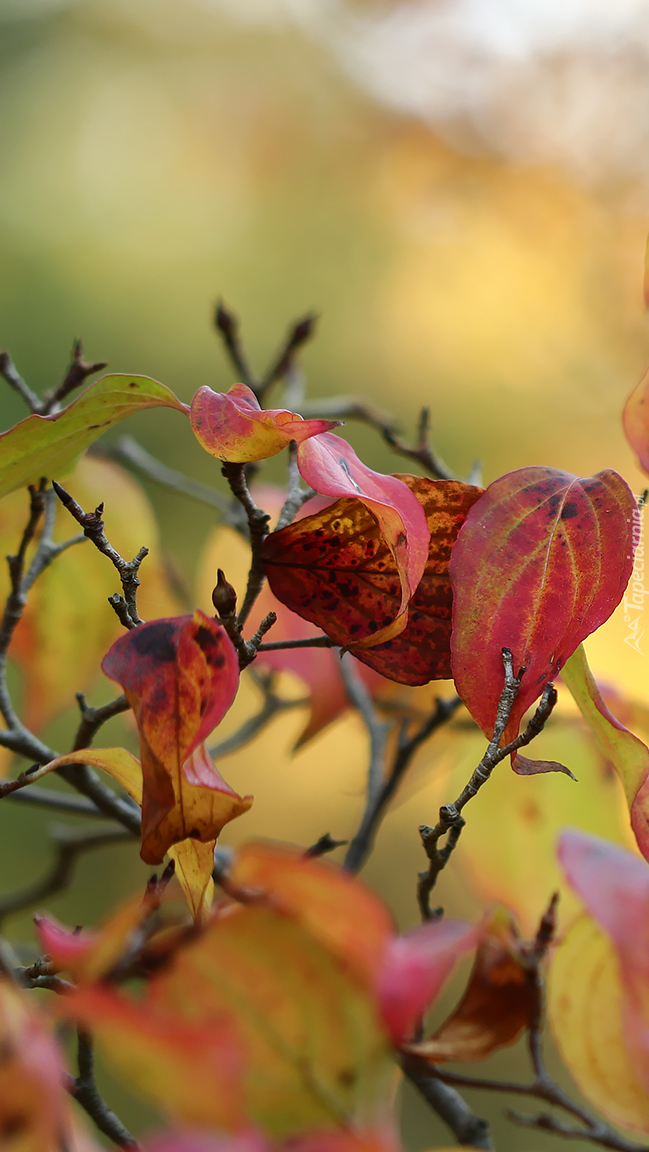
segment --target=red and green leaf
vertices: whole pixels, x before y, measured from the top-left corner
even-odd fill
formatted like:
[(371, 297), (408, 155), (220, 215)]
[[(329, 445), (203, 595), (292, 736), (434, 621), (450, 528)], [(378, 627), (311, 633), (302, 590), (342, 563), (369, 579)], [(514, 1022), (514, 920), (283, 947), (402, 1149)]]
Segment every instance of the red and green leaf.
[(470, 508), (481, 495), (481, 489), (456, 481), (439, 481), (407, 476), (388, 478), (407, 488), (427, 522), (428, 552), (422, 576), (407, 609), (409, 619), (401, 634), (371, 648), (358, 648), (358, 637), (378, 634), (380, 629), (396, 619), (402, 607), (402, 588), (398, 565), (373, 512), (357, 499), (346, 498), (267, 537), (262, 555), (272, 593), (292, 610), (317, 625), (338, 644), (351, 647), (357, 658), (380, 674), (402, 683), (417, 684), (449, 677), (452, 592), (448, 569), (452, 546)]
[(450, 565), (453, 594), (452, 672), (459, 693), (485, 735), (492, 733), (503, 682), (502, 648), (511, 648), (515, 667), (527, 668), (504, 739), (517, 735), (522, 715), (564, 665), (581, 641), (607, 620), (623, 596), (633, 565), (632, 522), (636, 503), (627, 485), (617, 473), (608, 470), (590, 478), (579, 478), (551, 468), (530, 467), (509, 474), (494, 482), (470, 511), (457, 539)]
[(195, 436), (204, 449), (222, 461), (238, 463), (262, 460), (274, 456), (293, 441), (300, 443), (307, 438), (325, 432), (338, 425), (339, 421), (318, 419), (305, 420), (298, 414), (283, 410), (262, 410), (254, 392), (244, 384), (236, 384), (226, 393), (218, 393), (206, 386), (199, 389), (192, 400), (190, 419)]

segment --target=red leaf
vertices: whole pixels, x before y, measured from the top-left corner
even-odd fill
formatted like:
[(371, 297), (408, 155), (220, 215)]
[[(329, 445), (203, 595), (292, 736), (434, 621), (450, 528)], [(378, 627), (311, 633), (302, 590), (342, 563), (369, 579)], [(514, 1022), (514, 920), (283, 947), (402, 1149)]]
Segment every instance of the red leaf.
[[(400, 606), (400, 586), (397, 567), (375, 518), (359, 501), (344, 499), (314, 515), (305, 518), (268, 537), (263, 550), (264, 564), (272, 591), (285, 604), (320, 627), (330, 638), (344, 646), (354, 643), (356, 637), (396, 615)], [(402, 683), (419, 684), (450, 676), (450, 633), (452, 594), (448, 566), (452, 546), (469, 508), (480, 497), (481, 489), (455, 481), (438, 481), (405, 476), (400, 479), (407, 485), (425, 517), (430, 538), (424, 573), (410, 604), (408, 624), (398, 637), (363, 651), (354, 645), (352, 651), (359, 660), (384, 676)]]
[(207, 842), (219, 833), (197, 822), (195, 813), (186, 812), (193, 789), (187, 785), (205, 784), (209, 775), (208, 789), (236, 797), (220, 777), (213, 765), (206, 766), (204, 756), (185, 769), (185, 764), (220, 721), (233, 702), (238, 687), (239, 669), (236, 651), (221, 625), (198, 611), (192, 616), (163, 619), (139, 626), (118, 639), (104, 659), (102, 667), (107, 675), (121, 684), (134, 711), (139, 732), (143, 779), (142, 830), (142, 858), (148, 863), (159, 864), (169, 846), (193, 834)]
[(502, 648), (511, 648), (515, 667), (527, 667), (504, 739), (509, 740), (517, 735), (521, 717), (559, 671), (582, 640), (608, 619), (624, 593), (633, 565), (631, 523), (636, 506), (632, 493), (619, 475), (609, 469), (592, 478), (579, 478), (551, 468), (530, 467), (509, 474), (493, 483), (469, 513), (453, 551), (450, 568), (454, 594), (452, 649), (452, 669), (458, 692), (484, 733), (491, 736), (503, 683)]
[(305, 421), (300, 415), (283, 410), (262, 410), (254, 393), (245, 384), (235, 384), (226, 394), (217, 393), (205, 385), (197, 391), (192, 401), (190, 418), (194, 433), (204, 449), (219, 459), (230, 462), (244, 462), (261, 460), (276, 455), (292, 441), (299, 442), (337, 426), (341, 422), (318, 419)]
[(475, 946), (480, 931), (473, 926), (461, 921), (446, 919), (438, 922), (429, 922), (403, 936), (394, 937), (389, 941), (377, 982), (377, 993), (383, 1019), (396, 1045), (411, 1039), (422, 1014), (437, 995), (459, 957)]
[(420, 503), (400, 478), (376, 473), (364, 465), (347, 442), (329, 432), (299, 445), (297, 456), (300, 474), (315, 490), (325, 496), (351, 498), (362, 503), (372, 514), (380, 529), (381, 536), (394, 560), (400, 588), (400, 599), (394, 619), (382, 621), (382, 627), (373, 619), (373, 626), (365, 636), (352, 637), (351, 643), (357, 648), (373, 647), (400, 634), (407, 624), (409, 602), (421, 580), (428, 555), (430, 532)]

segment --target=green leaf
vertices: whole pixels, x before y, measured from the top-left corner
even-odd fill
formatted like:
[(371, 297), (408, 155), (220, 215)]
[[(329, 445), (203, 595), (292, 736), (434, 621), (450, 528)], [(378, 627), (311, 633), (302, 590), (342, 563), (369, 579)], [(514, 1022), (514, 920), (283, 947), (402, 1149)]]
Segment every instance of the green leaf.
[(17, 489), (39, 481), (41, 477), (59, 479), (72, 469), (83, 452), (100, 436), (117, 422), (142, 409), (159, 406), (173, 407), (186, 414), (188, 410), (167, 387), (147, 377), (117, 374), (104, 377), (93, 384), (60, 413), (50, 416), (31, 415), (0, 436), (0, 497)]

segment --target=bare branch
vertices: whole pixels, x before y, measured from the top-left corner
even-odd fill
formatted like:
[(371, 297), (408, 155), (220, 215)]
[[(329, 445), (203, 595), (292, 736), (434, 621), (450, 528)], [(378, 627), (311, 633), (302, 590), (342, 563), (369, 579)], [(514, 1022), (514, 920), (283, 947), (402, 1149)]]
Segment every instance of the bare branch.
[(427, 1062), (414, 1056), (405, 1056), (403, 1062), (404, 1072), (426, 1101), (447, 1125), (460, 1145), (489, 1150), (494, 1148), (487, 1121), (473, 1113), (469, 1106), (459, 1093), (436, 1076)]
[(289, 330), (287, 337), (276, 359), (270, 366), (257, 390), (257, 395), (260, 402), (273, 383), (285, 377), (290, 371), (294, 363), (296, 354), (299, 348), (313, 336), (315, 329), (317, 317), (314, 313), (309, 313), (293, 324)]
[(261, 652), (267, 651), (296, 649), (307, 648), (332, 648), (339, 647), (339, 644), (323, 634), (317, 637), (293, 640), (275, 641), (260, 644), (258, 651)]
[(77, 693), (76, 697), (81, 714), (81, 721), (75, 737), (73, 751), (81, 750), (91, 745), (96, 734), (104, 723), (115, 716), (127, 711), (130, 707), (124, 694), (122, 694), (106, 704), (95, 708), (87, 704), (86, 698), (83, 693)]
[(37, 394), (33, 392), (20, 375), (17, 370), (7, 351), (0, 351), (0, 373), (6, 381), (21, 397), (32, 413), (37, 412), (41, 401)]
[(335, 840), (329, 833), (325, 833), (312, 845), (304, 851), (304, 856), (308, 858), (318, 858), (346, 845), (349, 841), (341, 840)]
[(315, 490), (311, 488), (302, 489), (300, 473), (297, 464), (297, 445), (293, 440), (289, 446), (288, 475), (289, 479), (286, 499), (280, 512), (275, 530), (278, 531), (291, 523), (305, 502), (315, 495)]
[(57, 849), (55, 858), (52, 865), (40, 880), (17, 892), (0, 897), (0, 922), (10, 915), (32, 906), (64, 889), (69, 883), (77, 857), (84, 852), (110, 844), (130, 839), (130, 834), (122, 828), (113, 826), (87, 831), (60, 826), (53, 829), (52, 837)]
[(76, 339), (73, 344), (71, 362), (61, 383), (45, 395), (38, 405), (36, 411), (43, 416), (55, 413), (59, 410), (61, 401), (80, 386), (91, 376), (101, 371), (107, 367), (107, 362), (86, 363), (83, 358), (83, 347), (81, 339)]
[(84, 1028), (78, 1028), (78, 1075), (76, 1079), (70, 1078), (68, 1090), (93, 1121), (97, 1128), (120, 1148), (137, 1152), (141, 1147), (102, 1098), (97, 1087), (94, 1072), (94, 1059), (92, 1037)]
[(221, 337), (228, 356), (234, 369), (237, 380), (251, 388), (255, 395), (259, 394), (262, 386), (260, 382), (255, 376), (249, 364), (240, 340), (240, 323), (238, 317), (226, 307), (226, 305), (220, 300), (215, 308), (214, 319), (215, 326)]
[(257, 507), (249, 491), (243, 464), (224, 463), (222, 473), (228, 481), (233, 494), (245, 511), (248, 522), (252, 555), (246, 592), (242, 606), (238, 616), (238, 622), (240, 629), (247, 619), (265, 581), (265, 575), (261, 562), (261, 548), (264, 540), (268, 534), (269, 515)]
[[(417, 896), (422, 918), (427, 920), (432, 915), (429, 904), (430, 894), (441, 871), (455, 846), (464, 823), (461, 813), (463, 808), (489, 778), (496, 765), (520, 748), (527, 745), (544, 727), (551, 714), (557, 699), (556, 690), (552, 684), (547, 685), (534, 715), (523, 733), (501, 748), (500, 742), (504, 733), (520, 687), (525, 668), (514, 674), (512, 652), (504, 647), (502, 654), (505, 673), (505, 680), (498, 707), (493, 735), (484, 756), (456, 801), (440, 808), (438, 823), (433, 827), (422, 825), (419, 830), (430, 862), (428, 870), (419, 875)], [(438, 848), (439, 840), (448, 833), (450, 838), (443, 850)]]
[(124, 435), (113, 444), (102, 445), (101, 454), (130, 466), (151, 480), (167, 489), (200, 502), (218, 511), (227, 517), (230, 510), (230, 502), (227, 497), (207, 485), (201, 483), (168, 466), (145, 450), (132, 436)]
[(275, 676), (271, 674), (268, 678), (256, 677), (256, 681), (263, 694), (263, 700), (262, 705), (258, 712), (244, 722), (238, 730), (226, 739), (209, 749), (211, 755), (215, 760), (237, 750), (255, 738), (275, 716), (283, 712), (303, 706), (308, 703), (308, 698), (287, 700), (276, 695), (273, 689)]
[[(136, 599), (139, 585), (138, 571), (143, 560), (148, 554), (148, 548), (142, 547), (132, 561), (125, 561), (109, 542), (105, 534), (102, 516), (104, 508), (103, 502), (94, 511), (86, 514), (77, 502), (57, 482), (53, 482), (53, 487), (58, 497), (76, 521), (82, 526), (84, 535), (88, 537), (99, 551), (109, 559), (118, 572), (124, 595), (123, 597), (110, 596), (109, 601), (126, 627), (133, 628), (144, 622), (138, 616)], [(122, 615), (117, 609), (122, 607), (126, 608)]]
[(82, 796), (77, 796), (49, 789), (32, 786), (27, 788), (19, 789), (8, 794), (6, 798), (30, 805), (48, 808), (55, 811), (104, 818), (104, 813), (100, 811), (93, 802)]
[(381, 429), (384, 440), (397, 453), (418, 464), (427, 475), (435, 479), (454, 479), (458, 478), (433, 449), (429, 442), (430, 414), (428, 407), (422, 407), (420, 414), (417, 431), (417, 443), (415, 447), (410, 446), (400, 437), (388, 427)]

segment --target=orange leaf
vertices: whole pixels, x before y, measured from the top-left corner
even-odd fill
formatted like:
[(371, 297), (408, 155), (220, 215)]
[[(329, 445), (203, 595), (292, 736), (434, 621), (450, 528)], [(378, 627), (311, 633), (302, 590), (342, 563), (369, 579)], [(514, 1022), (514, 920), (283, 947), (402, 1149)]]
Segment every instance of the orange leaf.
[(533, 976), (511, 917), (504, 909), (499, 909), (492, 917), (478, 948), (475, 961), (464, 996), (455, 1010), (430, 1039), (419, 1044), (409, 1045), (407, 1050), (425, 1057), (434, 1063), (479, 1061), (486, 1058), (500, 1047), (514, 1043), (531, 1021), (535, 1001)]
[(194, 434), (203, 448), (218, 459), (229, 462), (245, 462), (262, 460), (274, 456), (293, 441), (299, 442), (337, 426), (341, 422), (317, 419), (305, 421), (300, 415), (284, 410), (262, 410), (254, 392), (244, 384), (236, 384), (226, 393), (217, 393), (205, 385), (197, 391), (192, 401), (190, 418)]
[(403, 590), (397, 558), (386, 540), (382, 523), (375, 518), (375, 510), (364, 506), (359, 499), (344, 499), (267, 537), (263, 551), (264, 565), (273, 593), (290, 608), (314, 623), (339, 644), (350, 645), (356, 658), (391, 680), (414, 685), (450, 676), (450, 648), (452, 592), (448, 569), (451, 549), (469, 509), (481, 494), (481, 489), (455, 481), (436, 481), (406, 476), (387, 478), (407, 484), (426, 518), (429, 543), (423, 574), (410, 601), (407, 624), (398, 636), (363, 650), (356, 643), (356, 638), (374, 630), (375, 643), (379, 624), (388, 625), (401, 611)]
[(121, 684), (133, 709), (138, 725), (144, 786), (142, 804), (142, 858), (148, 863), (159, 864), (170, 845), (191, 836), (206, 842), (217, 837), (223, 824), (250, 807), (250, 798), (242, 801), (221, 778), (210, 759), (198, 748), (230, 708), (238, 687), (238, 657), (222, 626), (198, 611), (194, 615), (160, 620), (141, 625), (118, 639), (101, 664), (106, 674)]

